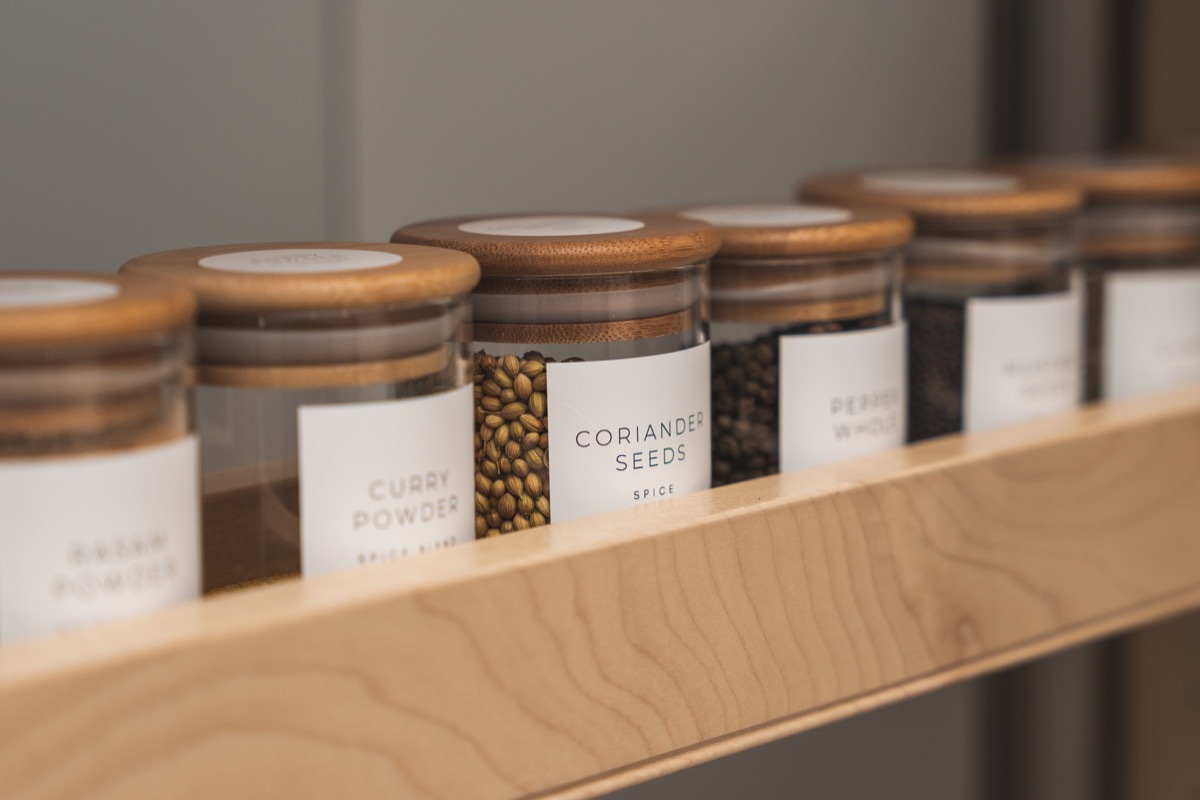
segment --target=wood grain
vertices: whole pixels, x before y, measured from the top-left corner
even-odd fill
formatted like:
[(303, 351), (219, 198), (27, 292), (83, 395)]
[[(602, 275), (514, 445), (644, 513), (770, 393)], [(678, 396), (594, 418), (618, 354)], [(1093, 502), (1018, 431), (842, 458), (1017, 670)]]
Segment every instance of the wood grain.
[[(141, 275), (155, 278), (194, 293), (201, 317), (201, 327), (209, 323), (203, 318), (213, 315), (246, 315), (253, 319), (263, 314), (291, 311), (343, 313), (347, 311), (438, 302), (465, 296), (479, 282), (479, 267), (474, 259), (461, 253), (419, 246), (340, 241), (336, 242), (282, 242), (217, 245), (158, 252), (136, 257), (121, 266), (121, 275)], [(201, 260), (223, 255), (277, 250), (290, 251), (363, 251), (398, 256), (396, 264), (354, 269), (307, 270), (280, 264), (265, 271), (237, 271), (202, 267)]]
[(1191, 614), (1170, 620), (1134, 633), (1120, 642), (1119, 701), (1121, 759), (1116, 770), (1121, 782), (1118, 797), (1133, 800), (1137, 798), (1163, 798), (1183, 800), (1200, 796), (1200, 685), (1200, 614)]
[(927, 444), (840, 465), (789, 474), (466, 546), (413, 560), (235, 593), (149, 617), (0, 649), (0, 796), (8, 798), (122, 797), (449, 797), (589, 796), (1200, 605), (1200, 389)]
[[(787, 205), (752, 203), (669, 209), (668, 213), (704, 221), (714, 225), (720, 235), (721, 245), (714, 261), (751, 259), (789, 259), (848, 254), (873, 254), (882, 251), (894, 251), (908, 244), (913, 235), (913, 221), (906, 213), (891, 209), (856, 207), (844, 209), (850, 215), (842, 221), (822, 224), (721, 224), (729, 211), (749, 216), (757, 213), (765, 216)], [(798, 204), (792, 207), (798, 211), (813, 207)]]
[(1196, 48), (1195, 33), (1200, 27), (1200, 6), (1190, 0), (1149, 0), (1137, 6), (1135, 30), (1137, 62), (1133, 70), (1135, 82), (1134, 133), (1140, 146), (1170, 149), (1191, 146), (1191, 154), (1196, 155), (1196, 143), (1200, 141), (1200, 99), (1195, 90), (1194, 77), (1200, 69), (1200, 49)]
[(476, 342), (526, 344), (562, 344), (627, 342), (632, 340), (647, 339), (680, 334), (699, 324), (691, 308), (680, 311), (641, 319), (570, 323), (563, 322), (514, 324), (477, 321), (473, 322), (473, 337)]
[(593, 217), (614, 218), (609, 213), (528, 213), (499, 217), (461, 217), (423, 221), (399, 227), (391, 236), (391, 242), (437, 247), (469, 253), (479, 262), (484, 278), (576, 277), (583, 278), (600, 275), (623, 275), (661, 271), (704, 264), (716, 253), (720, 245), (720, 238), (715, 229), (706, 223), (667, 214), (621, 214), (615, 218), (642, 222), (638, 229), (609, 233), (553, 235), (495, 235), (463, 231), (460, 226), (468, 223), (495, 220)]
[[(797, 188), (797, 196), (805, 201), (893, 208), (899, 208), (913, 215), (920, 230), (928, 221), (963, 220), (988, 220), (996, 223), (1001, 220), (1061, 218), (1076, 213), (1081, 206), (1082, 196), (1077, 189), (1037, 179), (1023, 179), (1012, 190), (972, 193), (943, 193), (916, 191), (895, 191), (880, 189), (864, 182), (864, 177), (893, 171), (892, 170), (820, 173), (806, 177)], [(915, 168), (916, 172), (924, 172), (927, 168)], [(983, 170), (978, 173), (985, 176), (989, 171)], [(897, 171), (908, 172), (907, 168)]]
[[(167, 284), (138, 277), (58, 271), (0, 272), (0, 280), (66, 281), (108, 285), (118, 290), (114, 296), (100, 299), (40, 305), (7, 305), (0, 309), (0, 354), (57, 348), (79, 348), (79, 355), (95, 355), (99, 346), (110, 346), (159, 337), (164, 334), (177, 335), (189, 328), (195, 315), (196, 303), (190, 293)], [(67, 360), (71, 353), (55, 353), (56, 360)]]

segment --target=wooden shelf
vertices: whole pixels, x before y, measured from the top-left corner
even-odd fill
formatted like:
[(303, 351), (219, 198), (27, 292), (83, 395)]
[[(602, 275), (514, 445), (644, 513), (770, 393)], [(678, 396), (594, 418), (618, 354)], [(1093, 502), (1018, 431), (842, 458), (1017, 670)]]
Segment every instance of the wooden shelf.
[(1079, 412), (1006, 430), (942, 440), (851, 463), (771, 478), (362, 570), (235, 593), (138, 619), (0, 649), (0, 797), (435, 797), (592, 796), (1069, 646), (1200, 607), (1200, 393), (1199, 389)]

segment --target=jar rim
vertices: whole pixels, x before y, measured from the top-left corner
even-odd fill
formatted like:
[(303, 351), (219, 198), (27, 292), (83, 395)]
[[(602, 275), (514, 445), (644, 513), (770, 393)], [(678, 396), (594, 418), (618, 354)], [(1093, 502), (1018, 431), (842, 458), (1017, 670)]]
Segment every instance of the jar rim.
[(1200, 199), (1200, 159), (1174, 155), (1132, 154), (1080, 154), (1052, 156), (1002, 163), (998, 167), (1014, 174), (1042, 180), (1056, 181), (1081, 190), (1089, 204), (1120, 203), (1124, 202), (1185, 201)]
[(195, 301), (190, 292), (165, 282), (137, 276), (94, 274), (62, 271), (42, 272), (0, 272), (0, 350), (23, 350), (74, 345), (96, 345), (148, 337), (181, 329), (189, 325), (195, 315)]
[(386, 243), (340, 242), (286, 242), (210, 246), (160, 252), (137, 257), (122, 266), (121, 273), (152, 276), (186, 288), (196, 295), (200, 313), (265, 313), (291, 311), (354, 311), (396, 304), (416, 304), (439, 301), (467, 294), (479, 280), (479, 266), (471, 256), (457, 251)]
[(706, 223), (663, 214), (619, 214), (570, 212), (481, 215), (430, 220), (400, 227), (392, 234), (391, 241), (455, 249), (469, 254), (479, 261), (483, 277), (588, 277), (668, 270), (704, 263), (715, 254), (721, 242), (714, 228)]
[(1061, 184), (1016, 176), (995, 169), (887, 168), (825, 173), (812, 176), (801, 182), (797, 193), (806, 200), (866, 204), (903, 209), (913, 215), (919, 225), (925, 221), (990, 220), (1001, 222), (1069, 216), (1079, 211), (1083, 197), (1079, 190)]
[(721, 246), (714, 259), (719, 262), (740, 259), (779, 259), (831, 256), (864, 255), (879, 251), (894, 251), (909, 243), (913, 234), (912, 218), (902, 210), (840, 204), (832, 205), (801, 203), (737, 203), (716, 205), (681, 207), (671, 212), (687, 218), (693, 218), (714, 224), (721, 238)]

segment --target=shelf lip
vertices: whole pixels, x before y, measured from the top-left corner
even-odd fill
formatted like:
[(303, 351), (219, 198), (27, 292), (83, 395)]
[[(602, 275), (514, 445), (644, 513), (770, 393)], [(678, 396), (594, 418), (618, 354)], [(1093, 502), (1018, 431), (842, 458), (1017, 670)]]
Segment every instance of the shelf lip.
[[(1200, 387), (1075, 412), (1006, 429), (939, 440), (864, 459), (768, 478), (386, 564), (219, 596), (145, 617), (0, 648), (0, 796), (28, 792), (48, 782), (27, 733), (82, 732), (86, 707), (99, 703), (152, 722), (176, 747), (156, 762), (113, 742), (55, 767), (63, 781), (103, 756), (112, 779), (131, 792), (204, 764), (236, 775), (239, 747), (267, 747), (300, 775), (345, 769), (329, 749), (387, 756), (379, 780), (421, 797), (586, 796), (721, 755), (895, 699), (1200, 605)], [(373, 738), (345, 719), (319, 734), (330, 703), (390, 731), (394, 738)], [(317, 690), (334, 673), (336, 702)], [(298, 685), (281, 690), (272, 679), (294, 675)], [(183, 699), (197, 695), (210, 701), (195, 709)], [(246, 725), (262, 733), (241, 742)]]
[(846, 698), (750, 729), (707, 741), (674, 753), (669, 753), (534, 795), (539, 800), (582, 800), (603, 795), (669, 775), (675, 772), (735, 754), (924, 694), (1093, 641), (1167, 619), (1200, 607), (1200, 589), (1200, 585), (1089, 623), (1062, 631), (919, 676), (854, 697)]

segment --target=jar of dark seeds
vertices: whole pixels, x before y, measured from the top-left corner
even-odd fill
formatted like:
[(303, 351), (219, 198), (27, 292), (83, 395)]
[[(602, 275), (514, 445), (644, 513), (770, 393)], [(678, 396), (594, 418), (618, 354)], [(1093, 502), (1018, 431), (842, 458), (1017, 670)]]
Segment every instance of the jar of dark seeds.
[(235, 245), (147, 254), (124, 265), (123, 272), (151, 275), (191, 289), (200, 301), (197, 334), (197, 410), (202, 444), (205, 588), (209, 590), (301, 572), (313, 574), (411, 555), (472, 540), (471, 394), (467, 356), (468, 294), (480, 275), (475, 261), (462, 253), (421, 247), (338, 242)]
[(1074, 273), (1074, 222), (1082, 200), (1078, 190), (1025, 180), (1001, 173), (934, 169), (832, 174), (815, 177), (802, 183), (802, 196), (815, 201), (865, 202), (902, 208), (914, 216), (917, 233), (908, 253), (903, 293), (909, 329), (909, 437), (911, 442), (964, 430), (979, 430), (1069, 410), (1079, 404), (1082, 388), (1082, 307)]
[(1057, 181), (1084, 191), (1086, 203), (1082, 229), (1082, 252), (1086, 278), (1087, 316), (1087, 395), (1089, 399), (1124, 397), (1200, 381), (1200, 159), (1146, 157), (1062, 158), (1021, 164), (1012, 168), (1020, 174)]
[(713, 483), (719, 485), (840, 460), (902, 445), (905, 440), (905, 330), (898, 301), (900, 250), (911, 239), (912, 225), (906, 213), (794, 204), (744, 204), (684, 209), (679, 214), (714, 224), (722, 238), (721, 249), (711, 264)]
[(461, 249), (478, 258), (484, 275), (473, 297), (476, 486), (474, 495), (476, 535), (493, 536), (708, 488), (710, 484), (709, 352), (704, 297), (708, 261), (718, 247), (717, 233), (706, 223), (664, 216), (529, 215), (499, 218), (467, 218), (420, 223), (397, 229), (392, 240)]

